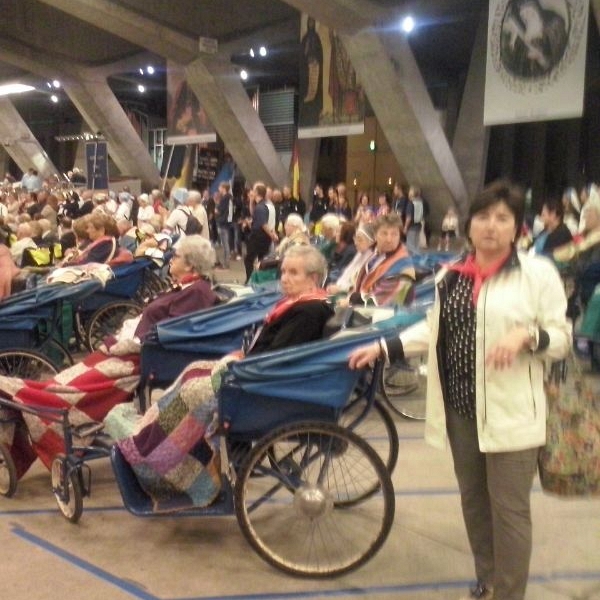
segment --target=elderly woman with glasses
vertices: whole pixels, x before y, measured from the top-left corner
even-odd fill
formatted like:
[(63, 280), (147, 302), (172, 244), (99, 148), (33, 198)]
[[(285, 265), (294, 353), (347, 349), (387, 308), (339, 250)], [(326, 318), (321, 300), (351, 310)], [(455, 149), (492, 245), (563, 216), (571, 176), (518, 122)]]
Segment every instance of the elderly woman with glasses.
[[(0, 376), (0, 391), (18, 403), (77, 409), (70, 412), (70, 420), (75, 425), (93, 421), (102, 421), (110, 410), (117, 404), (131, 401), (139, 382), (139, 361), (140, 343), (154, 325), (168, 318), (182, 315), (212, 306), (217, 303), (217, 297), (212, 290), (208, 274), (214, 262), (215, 255), (210, 242), (198, 235), (192, 235), (179, 242), (171, 261), (170, 273), (177, 286), (158, 297), (144, 308), (140, 316), (125, 322), (121, 330), (115, 337), (107, 338), (101, 348), (73, 366), (66, 369), (51, 379), (43, 381), (31, 381), (13, 377)], [(34, 415), (26, 419), (33, 450), (26, 435), (15, 436), (10, 449), (16, 464), (19, 477), (23, 475), (35, 459), (36, 453), (48, 467), (57, 452), (64, 452), (63, 441), (57, 436), (47, 435), (47, 428)]]

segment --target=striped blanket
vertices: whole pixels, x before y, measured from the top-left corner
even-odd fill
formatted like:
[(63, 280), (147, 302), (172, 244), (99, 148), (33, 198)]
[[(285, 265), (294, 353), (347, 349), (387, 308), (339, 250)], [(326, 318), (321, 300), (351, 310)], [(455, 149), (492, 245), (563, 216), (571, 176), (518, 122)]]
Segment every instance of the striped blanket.
[[(117, 404), (130, 401), (139, 382), (139, 354), (112, 355), (98, 351), (49, 380), (36, 381), (0, 376), (0, 395), (13, 401), (31, 407), (68, 408), (70, 423), (75, 426), (102, 421), (110, 409)], [(65, 451), (61, 423), (39, 410), (34, 414), (0, 408), (0, 441), (9, 447), (20, 478), (38, 456), (49, 469), (55, 455)], [(86, 443), (92, 440), (77, 440), (78, 443)]]

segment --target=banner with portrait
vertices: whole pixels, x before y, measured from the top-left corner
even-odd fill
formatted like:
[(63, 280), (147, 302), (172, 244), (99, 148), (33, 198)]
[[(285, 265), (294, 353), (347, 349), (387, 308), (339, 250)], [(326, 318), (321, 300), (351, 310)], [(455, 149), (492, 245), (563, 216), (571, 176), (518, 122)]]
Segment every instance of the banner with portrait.
[(216, 141), (216, 133), (197, 97), (188, 84), (185, 74), (185, 68), (172, 61), (167, 61), (167, 133), (166, 144), (177, 145), (197, 143), (207, 143)]
[(336, 32), (315, 21), (312, 17), (303, 14), (301, 21), (301, 45), (299, 99), (299, 121), (298, 138), (309, 138), (360, 134), (364, 133), (365, 98), (363, 89), (357, 80), (356, 73)]
[(484, 111), (484, 124), (489, 125), (581, 117), (583, 110), (583, 105), (589, 2), (585, 0), (490, 0), (488, 31), (485, 96)]

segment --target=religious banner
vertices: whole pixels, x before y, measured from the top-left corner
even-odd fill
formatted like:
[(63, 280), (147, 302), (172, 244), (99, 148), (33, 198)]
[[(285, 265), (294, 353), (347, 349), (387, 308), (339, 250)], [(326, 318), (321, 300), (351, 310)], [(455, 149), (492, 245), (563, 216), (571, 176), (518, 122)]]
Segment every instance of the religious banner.
[(216, 142), (216, 133), (197, 97), (188, 84), (186, 79), (184, 67), (167, 60), (167, 134), (166, 143), (172, 145)]
[(581, 117), (583, 110), (583, 100), (588, 20), (588, 0), (490, 0), (488, 31), (484, 124), (489, 125)]
[(109, 188), (108, 165), (108, 150), (106, 141), (88, 141), (85, 145), (86, 160), (87, 184), (90, 189), (95, 190), (105, 190)]
[(302, 15), (301, 28), (301, 51), (299, 97), (299, 121), (298, 138), (308, 138), (358, 134), (364, 133), (365, 95), (343, 45), (335, 31), (329, 29), (306, 15)]

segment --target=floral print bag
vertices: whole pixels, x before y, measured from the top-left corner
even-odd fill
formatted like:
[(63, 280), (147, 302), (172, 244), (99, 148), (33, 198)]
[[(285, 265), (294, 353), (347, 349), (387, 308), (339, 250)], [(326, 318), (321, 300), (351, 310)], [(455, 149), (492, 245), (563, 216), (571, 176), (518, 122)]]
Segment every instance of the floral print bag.
[(563, 364), (561, 378), (552, 377), (546, 386), (548, 408), (546, 445), (541, 448), (539, 458), (539, 472), (541, 484), (544, 491), (562, 496), (600, 495), (600, 395), (593, 389), (592, 384), (584, 375), (574, 356), (568, 361), (569, 373)]

